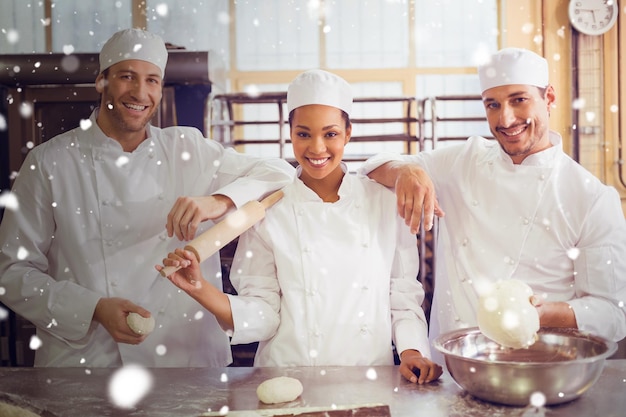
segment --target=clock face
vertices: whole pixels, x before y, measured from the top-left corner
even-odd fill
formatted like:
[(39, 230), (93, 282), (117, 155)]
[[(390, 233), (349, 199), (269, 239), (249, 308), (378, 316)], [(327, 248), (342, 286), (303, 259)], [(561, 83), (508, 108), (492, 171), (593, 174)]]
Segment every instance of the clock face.
[(568, 12), (570, 21), (573, 27), (580, 32), (589, 35), (598, 35), (607, 32), (615, 23), (618, 16), (619, 8), (616, 0), (570, 0)]

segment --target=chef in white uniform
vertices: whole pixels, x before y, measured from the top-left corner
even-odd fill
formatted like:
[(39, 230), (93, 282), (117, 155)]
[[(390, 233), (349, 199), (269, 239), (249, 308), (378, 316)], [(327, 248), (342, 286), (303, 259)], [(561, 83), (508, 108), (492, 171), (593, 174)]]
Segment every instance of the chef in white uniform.
[[(239, 154), (203, 137), (198, 129), (186, 127), (157, 128), (148, 124), (160, 102), (167, 54), (164, 42), (157, 36), (141, 30), (132, 29), (118, 32), (105, 44), (100, 54), (100, 72), (95, 86), (102, 95), (100, 106), (80, 127), (51, 139), (29, 151), (11, 192), (20, 206), (14, 210), (7, 206), (0, 229), (0, 301), (34, 324), (41, 344), (35, 355), (35, 366), (114, 367), (130, 363), (153, 367), (188, 367), (227, 366), (232, 360), (229, 341), (213, 316), (159, 275), (154, 266), (170, 251), (213, 222), (207, 221), (198, 229), (200, 221), (222, 216), (232, 207), (260, 197), (292, 181), (294, 169), (282, 160), (263, 160)], [(131, 312), (155, 317), (156, 329), (149, 335), (137, 335), (127, 326), (126, 317)], [(222, 289), (220, 261), (217, 255), (202, 264), (203, 273), (217, 288)], [(178, 199), (188, 195), (208, 197)]]
[[(392, 341), (401, 359), (400, 372), (408, 380), (418, 383), (431, 382), (441, 376), (442, 368), (429, 360), (430, 353), (425, 316), (421, 306), (425, 293), (417, 278), (419, 264), (416, 238), (397, 214), (394, 193), (364, 176), (350, 175), (341, 159), (351, 134), (350, 116), (352, 104), (351, 87), (342, 78), (322, 70), (311, 70), (301, 74), (289, 85), (287, 97), (292, 145), (298, 162), (297, 179), (283, 189), (284, 197), (267, 211), (265, 218), (240, 237), (230, 277), (239, 296), (226, 296), (205, 285), (194, 269), (197, 264), (192, 253), (179, 251), (170, 255), (170, 262), (192, 264), (169, 278), (220, 317), (219, 321), (232, 335), (232, 344), (260, 341), (254, 364), (258, 366), (394, 365)], [(193, 277), (192, 284), (185, 278), (189, 272)]]
[(421, 167), (433, 181), (439, 204), (446, 214), (439, 222), (434, 298), (430, 322), (431, 338), (448, 331), (475, 325), (478, 296), (482, 284), (513, 278), (527, 282), (534, 291), (533, 301), (538, 306), (541, 326), (574, 327), (617, 341), (626, 337), (626, 225), (618, 194), (614, 188), (605, 185), (563, 152), (561, 136), (548, 128), (550, 110), (555, 101), (555, 90), (549, 83), (547, 61), (532, 51), (507, 47), (478, 69), (484, 106), (494, 140), (471, 136), (465, 143), (408, 156), (377, 155), (362, 165), (362, 172), (389, 186), (396, 186), (396, 194), (410, 204), (415, 196)]

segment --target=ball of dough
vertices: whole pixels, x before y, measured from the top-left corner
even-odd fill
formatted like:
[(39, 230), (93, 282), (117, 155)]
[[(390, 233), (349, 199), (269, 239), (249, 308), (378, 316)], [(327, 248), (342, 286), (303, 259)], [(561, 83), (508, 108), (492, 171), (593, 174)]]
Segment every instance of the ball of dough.
[(291, 377), (280, 376), (263, 381), (257, 388), (257, 395), (260, 401), (267, 404), (272, 404), (292, 401), (302, 394), (303, 390), (303, 386), (299, 380)]
[(480, 330), (484, 335), (505, 347), (518, 348), (525, 348), (533, 344), (537, 339), (537, 333), (540, 327), (538, 310), (530, 303), (530, 298), (533, 294), (532, 289), (524, 282), (513, 279), (497, 281), (490, 290), (480, 296), (477, 316), (478, 326)]
[(155, 321), (153, 316), (148, 317), (150, 318), (145, 318), (138, 314), (131, 311), (127, 317), (127, 323), (130, 328), (136, 333), (142, 335), (146, 335), (150, 333), (154, 330), (155, 326)]

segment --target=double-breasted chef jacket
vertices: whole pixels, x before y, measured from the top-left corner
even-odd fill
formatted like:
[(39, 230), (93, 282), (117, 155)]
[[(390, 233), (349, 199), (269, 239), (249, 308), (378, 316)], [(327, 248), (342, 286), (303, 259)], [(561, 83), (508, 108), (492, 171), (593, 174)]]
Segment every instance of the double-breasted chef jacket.
[(476, 316), (479, 286), (484, 283), (516, 278), (530, 285), (535, 294), (549, 301), (566, 301), (574, 311), (579, 328), (616, 341), (626, 337), (626, 226), (619, 196), (614, 188), (603, 184), (589, 172), (563, 152), (561, 136), (550, 131), (551, 148), (528, 156), (521, 164), (514, 164), (496, 141), (472, 136), (466, 142), (410, 155), (379, 154), (361, 166), (361, 173), (367, 173), (389, 160), (411, 161), (423, 167), (434, 183), (438, 201), (446, 215), (439, 220), (435, 258), (436, 270), (430, 326), (431, 339), (444, 332), (477, 325)]
[(417, 277), (419, 266), (417, 239), (397, 214), (395, 197), (391, 191), (367, 178), (346, 173), (339, 189), (339, 201), (332, 203), (325, 202), (298, 178), (284, 189), (284, 198), (269, 209), (264, 219), (240, 237), (230, 277), (239, 295), (230, 297), (235, 327), (231, 343), (236, 344), (260, 340), (255, 359), (255, 366), (394, 365), (393, 343), (399, 354), (406, 349), (415, 349), (430, 358), (426, 319), (421, 306), (425, 293)]

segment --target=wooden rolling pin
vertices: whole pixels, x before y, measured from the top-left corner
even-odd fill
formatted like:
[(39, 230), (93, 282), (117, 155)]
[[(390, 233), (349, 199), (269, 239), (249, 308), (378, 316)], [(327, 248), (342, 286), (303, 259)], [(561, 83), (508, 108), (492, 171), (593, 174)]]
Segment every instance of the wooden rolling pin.
[[(270, 207), (283, 197), (283, 193), (280, 189), (259, 202), (255, 200), (249, 202), (234, 212), (226, 216), (223, 220), (216, 224), (211, 228), (189, 242), (184, 248), (194, 253), (199, 263), (202, 262), (225, 246), (259, 221), (264, 218), (266, 209)], [(167, 265), (159, 272), (164, 278), (181, 268)]]

